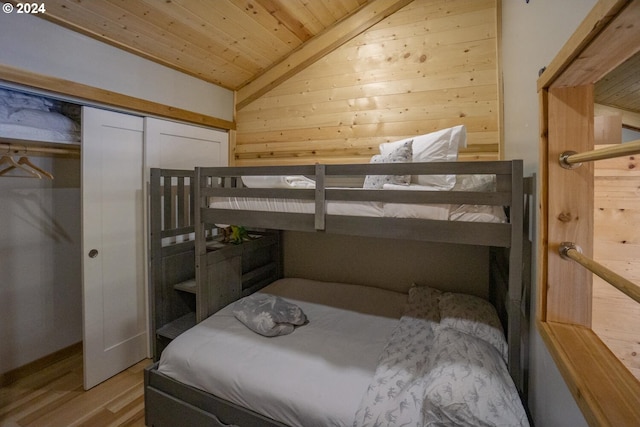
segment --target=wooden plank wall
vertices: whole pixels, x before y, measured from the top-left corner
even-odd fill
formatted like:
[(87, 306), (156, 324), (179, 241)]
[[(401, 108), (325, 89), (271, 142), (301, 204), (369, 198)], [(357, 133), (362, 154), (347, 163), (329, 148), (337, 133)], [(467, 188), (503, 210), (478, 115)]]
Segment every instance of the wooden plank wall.
[(235, 148), (231, 160), (237, 165), (304, 164), (323, 163), (364, 163), (378, 153), (378, 144), (461, 124), (467, 125), (468, 148), (461, 151), (460, 160), (495, 160), (501, 158), (500, 91), (498, 64), (498, 22), (499, 0), (416, 0), (353, 39), (236, 113), (237, 130)]
[[(640, 283), (640, 229), (637, 225), (640, 221), (640, 163), (637, 156), (629, 156), (620, 158), (595, 162), (594, 195), (594, 259), (621, 275), (635, 283)], [(594, 275), (593, 288), (593, 305), (592, 328), (632, 373), (640, 380), (640, 305)]]

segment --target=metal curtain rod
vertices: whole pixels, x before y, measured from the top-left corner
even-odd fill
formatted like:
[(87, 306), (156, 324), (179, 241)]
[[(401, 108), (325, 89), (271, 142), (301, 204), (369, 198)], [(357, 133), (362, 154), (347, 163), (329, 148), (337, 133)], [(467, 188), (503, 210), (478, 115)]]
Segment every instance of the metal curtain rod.
[(572, 243), (568, 242), (564, 242), (560, 244), (559, 252), (562, 258), (574, 260), (593, 273), (597, 275), (640, 304), (640, 287), (634, 283), (621, 276), (595, 261), (583, 255), (579, 247)]
[(80, 151), (80, 148), (63, 148), (44, 146), (35, 146), (11, 143), (0, 143), (0, 152), (4, 151), (8, 154), (26, 154), (31, 153), (35, 155), (39, 154), (66, 155), (79, 155)]
[(628, 155), (640, 154), (640, 140), (636, 140), (634, 141), (620, 144), (613, 146), (585, 152), (581, 153), (577, 153), (573, 151), (566, 151), (561, 154), (559, 160), (561, 166), (569, 169), (577, 167), (583, 162), (607, 159), (621, 157)]

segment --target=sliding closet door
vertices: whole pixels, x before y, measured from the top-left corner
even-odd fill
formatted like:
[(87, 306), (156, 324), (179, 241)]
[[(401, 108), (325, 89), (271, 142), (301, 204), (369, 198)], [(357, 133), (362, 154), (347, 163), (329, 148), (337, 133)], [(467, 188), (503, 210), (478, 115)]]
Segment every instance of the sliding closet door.
[(147, 330), (145, 304), (144, 270), (143, 149), (143, 118), (85, 107), (82, 116), (83, 129), (82, 148), (83, 264), (84, 370), (84, 388), (88, 389), (134, 364), (147, 356)]
[(146, 118), (145, 136), (147, 153), (147, 167), (152, 168), (179, 169), (192, 169), (197, 166), (228, 166), (228, 133), (225, 131), (152, 118)]

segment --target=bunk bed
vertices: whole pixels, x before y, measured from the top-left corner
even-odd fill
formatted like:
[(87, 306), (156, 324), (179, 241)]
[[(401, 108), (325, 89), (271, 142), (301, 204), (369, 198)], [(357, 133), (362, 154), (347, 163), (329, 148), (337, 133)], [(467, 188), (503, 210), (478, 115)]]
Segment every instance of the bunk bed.
[[(270, 426), (299, 425), (301, 417), (316, 416), (314, 425), (353, 423), (339, 418), (339, 413), (355, 415), (359, 403), (360, 425), (366, 425), (375, 396), (362, 396), (350, 392), (331, 393), (342, 388), (366, 390), (373, 371), (381, 383), (385, 374), (376, 367), (377, 360), (403, 320), (406, 308), (433, 327), (444, 318), (439, 304), (416, 307), (411, 302), (455, 300), (466, 297), (424, 286), (411, 287), (408, 307), (406, 294), (363, 286), (282, 277), (280, 232), (301, 232), (436, 242), (491, 247), (487, 263), (491, 271), (490, 297), (497, 323), (492, 325), (507, 332), (503, 352), (497, 350), (501, 344), (489, 347), (507, 361), (499, 363), (512, 385), (498, 391), (521, 425), (528, 425), (520, 399), (526, 395), (526, 355), (527, 351), (529, 272), (522, 267), (529, 264), (528, 217), (532, 180), (523, 178), (521, 161), (490, 162), (447, 162), (257, 167), (195, 168), (193, 189), (195, 242), (187, 243), (194, 246), (197, 326), (176, 337), (157, 363), (145, 370), (145, 410), (147, 425), (211, 425)], [(276, 295), (296, 303), (313, 320), (259, 349), (253, 340), (262, 338), (236, 320), (233, 301), (248, 295)], [(172, 370), (179, 365), (174, 347), (203, 348), (218, 368), (215, 374), (206, 374), (194, 352), (189, 362), (197, 379), (231, 376), (236, 385), (207, 391)], [(478, 185), (452, 187), (447, 190), (388, 186), (361, 188), (367, 177), (397, 177), (401, 176), (454, 177), (457, 183), (476, 176), (491, 177)], [(244, 271), (237, 249), (261, 241), (265, 236), (277, 236), (268, 251), (273, 255), (256, 270), (272, 274), (246, 286), (236, 278), (255, 276)], [(241, 244), (212, 249), (210, 242), (218, 240), (212, 226), (243, 225), (253, 237)], [(366, 341), (332, 332), (332, 341), (314, 334), (324, 329), (327, 319), (339, 319), (328, 328), (334, 331), (356, 329), (367, 335)], [(310, 373), (330, 381), (346, 374), (346, 383), (311, 385)], [(217, 252), (221, 258), (237, 260), (221, 270), (209, 260)], [(358, 366), (352, 370), (322, 370), (317, 366), (318, 360), (341, 367)], [(300, 354), (307, 354), (306, 374), (285, 368), (300, 364)], [(251, 390), (236, 384), (258, 378), (263, 387)], [(267, 372), (276, 369), (285, 381), (275, 385)], [(459, 341), (457, 336), (441, 337), (445, 347)], [(360, 330), (373, 317), (380, 321), (369, 326), (379, 332)], [(224, 361), (243, 366), (243, 372), (234, 372)], [(230, 342), (216, 342), (219, 333), (232, 336)], [(278, 395), (288, 403), (272, 402), (266, 397)], [(234, 340), (240, 343), (235, 353), (227, 353)], [(326, 343), (349, 345), (339, 351)], [(307, 383), (302, 389), (292, 388), (292, 383)], [(209, 295), (224, 293), (222, 300)], [(270, 368), (257, 368), (276, 361)], [(223, 277), (235, 277), (227, 283)], [(306, 426), (311, 418), (303, 418)]]

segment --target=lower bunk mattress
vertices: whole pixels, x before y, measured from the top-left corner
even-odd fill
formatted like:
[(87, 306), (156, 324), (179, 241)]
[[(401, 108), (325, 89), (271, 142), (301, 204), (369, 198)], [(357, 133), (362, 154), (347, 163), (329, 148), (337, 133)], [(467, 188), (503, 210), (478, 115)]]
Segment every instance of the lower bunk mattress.
[[(277, 296), (289, 311), (294, 308), (303, 313), (307, 321), (276, 336), (266, 337), (249, 328), (240, 303), (231, 304), (175, 339), (163, 352), (157, 370), (164, 375), (289, 426), (315, 426), (432, 425), (496, 425), (527, 426), (527, 418), (505, 364), (507, 346), (495, 311), (489, 303), (476, 297), (442, 292), (427, 287), (414, 287), (406, 294), (369, 287), (298, 279), (280, 279), (249, 298)], [(259, 328), (277, 319), (277, 312), (269, 313), (264, 304), (259, 311), (250, 312)]]

